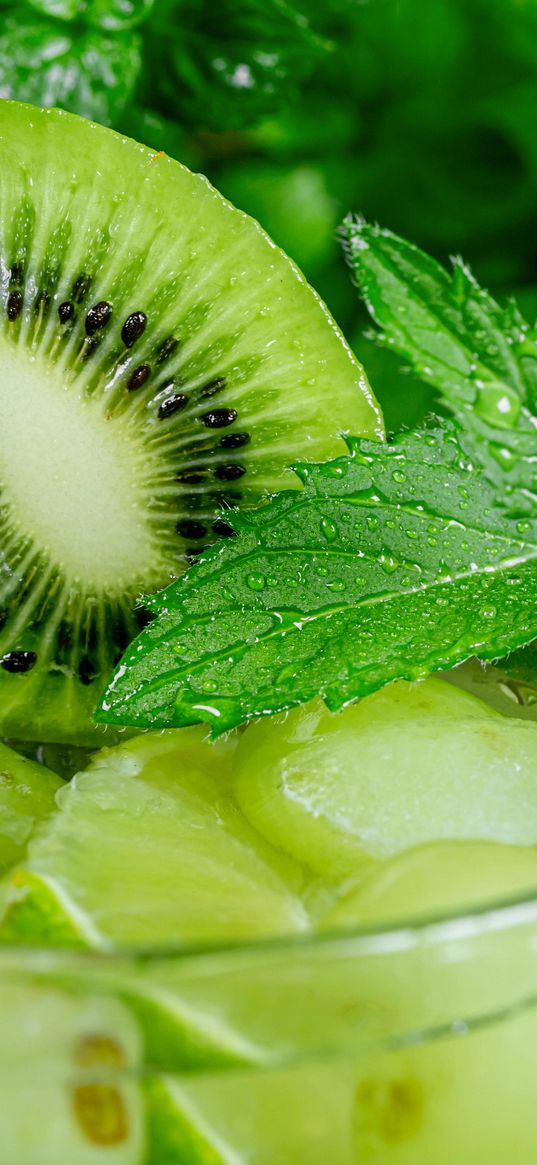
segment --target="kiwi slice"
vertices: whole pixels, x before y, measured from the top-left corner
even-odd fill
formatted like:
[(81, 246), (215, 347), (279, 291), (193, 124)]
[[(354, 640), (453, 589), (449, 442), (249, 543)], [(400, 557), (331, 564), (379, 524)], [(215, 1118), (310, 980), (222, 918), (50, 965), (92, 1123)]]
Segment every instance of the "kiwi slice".
[(231, 207), (208, 183), (165, 156), (69, 114), (2, 101), (0, 113), (0, 731), (14, 738), (92, 744), (105, 731), (92, 726), (92, 713), (112, 667), (143, 621), (138, 597), (165, 586), (214, 538), (231, 534), (225, 510), (295, 482), (287, 467), (301, 457), (317, 461), (343, 452), (342, 432), (382, 435), (381, 416), (361, 370), (317, 295), (253, 220)]

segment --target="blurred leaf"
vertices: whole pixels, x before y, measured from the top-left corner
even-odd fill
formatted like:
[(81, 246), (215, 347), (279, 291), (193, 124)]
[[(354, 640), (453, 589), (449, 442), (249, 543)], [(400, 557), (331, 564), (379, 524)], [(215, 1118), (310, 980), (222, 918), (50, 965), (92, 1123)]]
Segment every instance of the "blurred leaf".
[(300, 80), (313, 70), (319, 57), (328, 46), (313, 31), (306, 16), (283, 0), (222, 0), (215, 6), (211, 0), (189, 0), (180, 7), (176, 36), (161, 44), (161, 51), (168, 54), (169, 70), (164, 69), (160, 81), (162, 93), (188, 115), (192, 122), (201, 127), (215, 130), (246, 127), (296, 97)]
[(338, 252), (335, 234), (343, 209), (339, 200), (330, 192), (325, 172), (318, 166), (305, 164), (291, 168), (261, 161), (244, 160), (239, 168), (219, 172), (218, 186), (233, 203), (257, 219), (270, 235), (311, 278), (315, 271), (330, 255)]
[(28, 0), (29, 5), (37, 11), (45, 15), (67, 21), (71, 21), (78, 17), (85, 6), (84, 0)]
[(6, 20), (0, 40), (0, 97), (11, 98), (43, 106), (58, 106), (106, 124), (114, 124), (119, 113), (132, 97), (141, 65), (140, 43), (136, 33), (125, 34), (119, 38), (96, 31), (72, 32), (67, 26), (61, 27), (54, 21), (36, 17), (32, 22), (22, 23), (12, 17)]
[(27, 0), (31, 7), (45, 15), (67, 21), (82, 19), (86, 22), (109, 31), (114, 31), (134, 26), (146, 20), (154, 6), (155, 0)]

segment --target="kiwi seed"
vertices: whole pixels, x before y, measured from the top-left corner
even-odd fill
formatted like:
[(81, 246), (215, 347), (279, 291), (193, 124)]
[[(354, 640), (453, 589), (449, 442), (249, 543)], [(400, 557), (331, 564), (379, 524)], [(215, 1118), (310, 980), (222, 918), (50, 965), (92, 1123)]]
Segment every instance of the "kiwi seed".
[(151, 366), (148, 364), (143, 364), (136, 367), (131, 374), (127, 382), (127, 387), (129, 391), (135, 391), (145, 384), (151, 374)]
[(89, 310), (86, 316), (85, 323), (85, 329), (88, 336), (91, 337), (98, 331), (102, 329), (110, 321), (112, 314), (112, 305), (106, 301), (100, 301)]
[(200, 419), (207, 428), (214, 429), (230, 426), (237, 419), (238, 413), (234, 408), (217, 408), (201, 415)]
[(131, 348), (144, 332), (147, 322), (147, 317), (143, 311), (136, 311), (127, 318), (122, 328), (121, 335), (124, 344), (127, 348)]

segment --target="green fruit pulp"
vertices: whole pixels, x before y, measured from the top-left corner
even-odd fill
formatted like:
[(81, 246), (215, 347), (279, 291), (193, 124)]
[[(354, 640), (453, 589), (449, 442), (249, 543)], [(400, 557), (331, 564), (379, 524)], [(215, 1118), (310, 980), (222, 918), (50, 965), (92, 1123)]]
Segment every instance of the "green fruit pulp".
[(537, 844), (537, 788), (533, 779), (537, 757), (537, 725), (504, 718), (478, 699), (440, 680), (430, 679), (417, 684), (396, 683), (332, 716), (319, 701), (247, 729), (241, 739), (235, 763), (234, 793), (245, 816), (263, 836), (325, 878), (339, 879), (366, 869), (370, 863), (416, 845), (436, 840), (493, 840), (522, 845)]
[(135, 608), (140, 595), (161, 588), (185, 568), (185, 558), (216, 537), (222, 506), (251, 503), (269, 491), (296, 484), (288, 465), (300, 458), (322, 460), (343, 451), (342, 433), (383, 436), (380, 414), (362, 371), (324, 307), (298, 271), (254, 221), (232, 207), (205, 181), (169, 158), (69, 114), (0, 102), (0, 562), (0, 730), (11, 737), (89, 744), (101, 738), (90, 717), (117, 656), (139, 629)]
[(299, 895), (303, 878), (300, 868), (257, 836), (230, 799), (228, 774), (235, 741), (208, 744), (201, 729), (145, 734), (120, 747), (100, 753), (87, 772), (78, 775), (58, 795), (59, 812), (40, 829), (29, 846), (27, 859), (10, 878), (2, 935), (5, 941), (35, 941), (41, 916), (43, 923), (40, 940), (55, 944), (87, 945), (104, 950), (120, 946), (158, 948), (304, 932), (308, 927), (307, 913)]
[(26, 851), (26, 846), (36, 824), (55, 810), (55, 793), (63, 784), (60, 778), (43, 766), (33, 762), (0, 743), (0, 870), (21, 859)]

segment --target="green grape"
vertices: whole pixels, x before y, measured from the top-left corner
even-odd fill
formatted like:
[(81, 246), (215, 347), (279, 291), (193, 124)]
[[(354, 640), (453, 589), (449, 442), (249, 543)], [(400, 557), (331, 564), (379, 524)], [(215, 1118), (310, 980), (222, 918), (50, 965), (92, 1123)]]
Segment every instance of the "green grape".
[(410, 847), (436, 840), (487, 840), (527, 846), (537, 844), (537, 724), (504, 717), (461, 690), (433, 678), (419, 685), (396, 684), (332, 716), (319, 701), (279, 717), (269, 725), (251, 726), (241, 739), (236, 758), (235, 794), (244, 814), (262, 835), (324, 877), (339, 878), (358, 872), (374, 859), (387, 858)]

